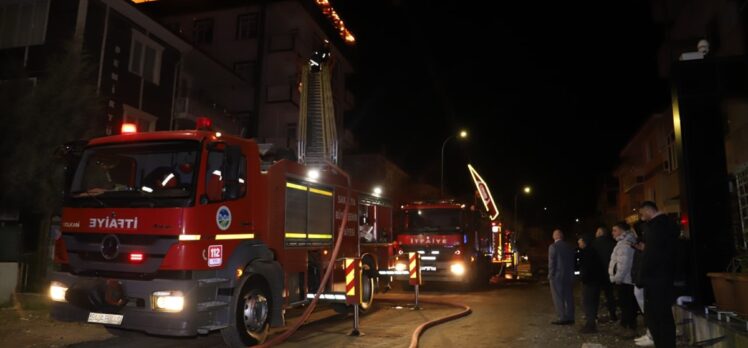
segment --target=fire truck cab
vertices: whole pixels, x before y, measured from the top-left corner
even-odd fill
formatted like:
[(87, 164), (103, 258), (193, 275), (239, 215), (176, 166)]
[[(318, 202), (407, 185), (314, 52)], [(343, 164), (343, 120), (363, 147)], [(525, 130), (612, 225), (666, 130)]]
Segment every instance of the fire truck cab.
[(456, 282), (469, 286), (488, 280), (488, 274), (494, 248), (490, 220), (475, 207), (450, 200), (443, 201), (425, 202), (421, 201), (408, 203), (401, 206), (401, 217), (396, 234), (395, 272), (407, 270), (407, 256), (409, 252), (416, 252), (420, 254), (423, 281)]

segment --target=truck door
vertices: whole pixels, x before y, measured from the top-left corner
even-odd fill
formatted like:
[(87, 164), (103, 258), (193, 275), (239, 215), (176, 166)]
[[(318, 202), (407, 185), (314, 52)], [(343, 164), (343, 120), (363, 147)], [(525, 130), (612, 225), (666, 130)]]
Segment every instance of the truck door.
[(200, 203), (209, 207), (207, 220), (211, 220), (212, 214), (215, 214), (215, 223), (209, 223), (208, 231), (221, 235), (230, 234), (242, 234), (247, 235), (253, 233), (251, 217), (251, 200), (246, 199), (248, 192), (247, 174), (248, 170), (246, 156), (239, 146), (221, 143), (214, 143), (207, 147), (205, 171), (205, 192), (201, 195)]

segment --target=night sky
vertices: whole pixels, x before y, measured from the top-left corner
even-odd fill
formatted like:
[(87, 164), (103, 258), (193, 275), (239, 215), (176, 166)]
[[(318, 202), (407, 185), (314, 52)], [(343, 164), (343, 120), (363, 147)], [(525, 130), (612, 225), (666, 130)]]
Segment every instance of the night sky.
[(647, 1), (608, 2), (604, 1), (539, 3), (535, 2), (467, 2), (337, 1), (333, 4), (356, 36), (354, 89), (357, 94), (357, 109), (346, 118), (346, 127), (354, 133), (362, 152), (383, 152), (411, 174), (434, 185), (439, 186), (440, 153), (443, 140), (463, 127), (470, 130), (470, 141), (450, 140), (445, 155), (446, 185), (453, 193), (462, 194), (473, 188), (465, 164), (472, 163), (488, 182), (501, 207), (510, 209), (514, 195), (522, 185), (528, 184), (534, 187), (534, 196), (521, 199), (520, 216), (547, 206), (553, 212), (558, 224), (593, 215), (602, 179), (616, 166), (620, 150), (647, 117), (667, 103), (667, 85), (657, 78), (656, 53), (660, 35), (651, 18)]

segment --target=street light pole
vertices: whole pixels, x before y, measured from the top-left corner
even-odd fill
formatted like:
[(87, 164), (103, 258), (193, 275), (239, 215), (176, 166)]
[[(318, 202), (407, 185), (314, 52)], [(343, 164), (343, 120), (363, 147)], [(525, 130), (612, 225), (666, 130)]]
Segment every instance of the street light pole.
[(441, 152), (441, 165), (440, 186), (440, 198), (443, 197), (444, 191), (444, 152), (447, 142), (451, 139), (455, 137), (455, 135), (454, 135), (447, 137), (444, 141), (442, 145)]
[(519, 192), (517, 192), (514, 197), (514, 209), (513, 223), (515, 230), (515, 236), (517, 232), (517, 230), (516, 232), (518, 224), (517, 223), (517, 215), (518, 217), (517, 208)]
[[(518, 232), (518, 197), (520, 193), (521, 192), (517, 192), (514, 197), (514, 212), (513, 222), (515, 231), (514, 232), (514, 241), (516, 244), (516, 239)], [(532, 190), (530, 186), (525, 186), (522, 191), (524, 193), (528, 195), (530, 194)]]
[[(443, 197), (444, 193), (444, 153), (447, 142), (453, 138), (454, 138), (458, 135), (452, 135), (448, 137), (444, 140), (444, 141), (441, 148), (441, 162), (440, 169), (441, 167), (440, 184), (440, 198)], [(459, 134), (460, 139), (461, 138), (466, 138), (467, 136), (467, 131), (465, 130), (461, 130)]]

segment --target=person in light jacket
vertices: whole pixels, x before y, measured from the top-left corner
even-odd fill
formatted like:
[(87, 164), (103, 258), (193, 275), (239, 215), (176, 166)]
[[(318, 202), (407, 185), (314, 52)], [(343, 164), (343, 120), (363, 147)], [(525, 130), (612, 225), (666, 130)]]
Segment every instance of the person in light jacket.
[(632, 247), (636, 242), (636, 236), (630, 230), (629, 225), (624, 222), (618, 222), (612, 229), (613, 236), (617, 243), (612, 254), (608, 269), (609, 278), (616, 288), (621, 309), (621, 324), (623, 331), (620, 336), (623, 338), (634, 338), (636, 335), (636, 300), (634, 294), (633, 283), (631, 274), (635, 249)]

